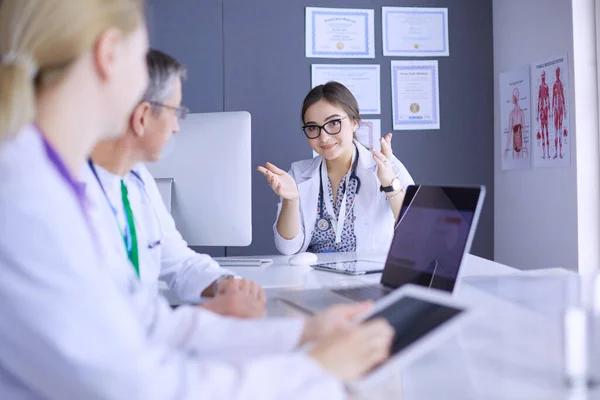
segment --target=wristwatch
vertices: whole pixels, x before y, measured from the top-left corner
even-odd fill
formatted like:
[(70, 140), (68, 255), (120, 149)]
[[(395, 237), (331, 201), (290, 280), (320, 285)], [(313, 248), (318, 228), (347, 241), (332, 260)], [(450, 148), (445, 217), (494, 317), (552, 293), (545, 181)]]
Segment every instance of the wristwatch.
[(389, 186), (380, 186), (380, 191), (382, 192), (389, 193), (397, 191), (401, 189), (401, 185), (399, 180), (396, 176), (391, 182)]
[(219, 283), (223, 280), (230, 279), (234, 279), (235, 277), (234, 275), (226, 274), (228, 275), (223, 275), (216, 279), (213, 284), (212, 289), (213, 287), (213, 296), (216, 296)]

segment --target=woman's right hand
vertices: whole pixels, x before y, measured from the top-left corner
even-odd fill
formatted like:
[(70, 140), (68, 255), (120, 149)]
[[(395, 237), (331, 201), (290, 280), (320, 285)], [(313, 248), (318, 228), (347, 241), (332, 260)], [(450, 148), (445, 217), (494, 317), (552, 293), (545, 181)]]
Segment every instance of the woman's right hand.
[(258, 167), (258, 171), (262, 173), (266, 178), (273, 191), (279, 196), (286, 200), (297, 200), (299, 196), (297, 185), (294, 179), (289, 174), (272, 164), (267, 162), (264, 167), (260, 166)]
[(341, 381), (346, 382), (359, 378), (384, 361), (389, 357), (394, 335), (394, 330), (385, 319), (376, 319), (357, 326), (350, 330), (331, 335), (316, 345), (308, 354), (327, 371), (338, 377)]

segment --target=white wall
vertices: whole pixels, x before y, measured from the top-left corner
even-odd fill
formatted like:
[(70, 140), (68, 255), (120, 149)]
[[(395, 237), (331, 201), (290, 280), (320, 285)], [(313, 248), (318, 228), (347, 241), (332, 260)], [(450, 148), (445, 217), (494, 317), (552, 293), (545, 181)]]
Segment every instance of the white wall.
[(574, 79), (576, 113), (575, 117), (578, 139), (576, 148), (577, 164), (578, 223), (579, 273), (589, 273), (596, 270), (600, 267), (600, 154), (598, 92), (598, 48), (596, 26), (597, 17), (600, 10), (600, 0), (573, 0), (574, 42)]
[(498, 94), (499, 73), (565, 52), (569, 57), (570, 99), (576, 104), (568, 115), (572, 128), (571, 166), (567, 168), (540, 168), (516, 171), (502, 171), (500, 152), (500, 100), (495, 95), (495, 260), (522, 269), (530, 269), (560, 266), (573, 270), (597, 267), (600, 259), (598, 251), (600, 223), (598, 212), (600, 205), (598, 150), (598, 116), (594, 0), (493, 0), (495, 89)]

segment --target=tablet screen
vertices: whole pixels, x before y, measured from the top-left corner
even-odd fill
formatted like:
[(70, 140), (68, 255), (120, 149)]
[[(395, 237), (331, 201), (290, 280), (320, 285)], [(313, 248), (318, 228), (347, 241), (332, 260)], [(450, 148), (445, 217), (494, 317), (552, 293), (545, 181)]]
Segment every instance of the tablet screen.
[(374, 273), (383, 271), (384, 267), (383, 263), (363, 260), (354, 260), (352, 261), (341, 261), (324, 263), (312, 264), (313, 267), (321, 268), (337, 272), (356, 273), (360, 272), (369, 273)]
[(403, 296), (399, 300), (368, 318), (368, 320), (381, 317), (385, 318), (394, 328), (396, 333), (391, 352), (392, 356), (406, 348), (437, 328), (461, 314), (464, 310), (450, 306), (408, 296)]

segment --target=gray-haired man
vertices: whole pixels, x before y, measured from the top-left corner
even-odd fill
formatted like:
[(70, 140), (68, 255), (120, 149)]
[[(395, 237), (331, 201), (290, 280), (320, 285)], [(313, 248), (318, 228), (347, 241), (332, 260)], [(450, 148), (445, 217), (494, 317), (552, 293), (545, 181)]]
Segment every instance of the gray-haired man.
[(210, 257), (192, 251), (176, 229), (174, 221), (164, 204), (154, 180), (143, 164), (157, 160), (170, 137), (179, 131), (178, 119), (185, 118), (188, 110), (181, 106), (182, 96), (182, 80), (186, 74), (185, 67), (173, 58), (157, 50), (151, 50), (147, 57), (149, 77), (149, 86), (142, 100), (132, 113), (124, 134), (117, 139), (100, 143), (95, 149), (90, 160), (86, 183), (95, 194), (89, 197), (97, 203), (104, 202), (109, 204), (114, 216), (105, 216), (101, 219), (113, 233), (113, 244), (126, 252), (132, 269), (144, 287), (158, 295), (158, 280), (164, 280), (171, 290), (184, 302), (198, 302), (201, 297), (215, 297), (201, 306), (223, 315), (246, 318), (263, 317), (265, 309), (265, 299), (263, 290), (253, 282), (242, 279), (228, 279), (234, 275), (222, 268)]

